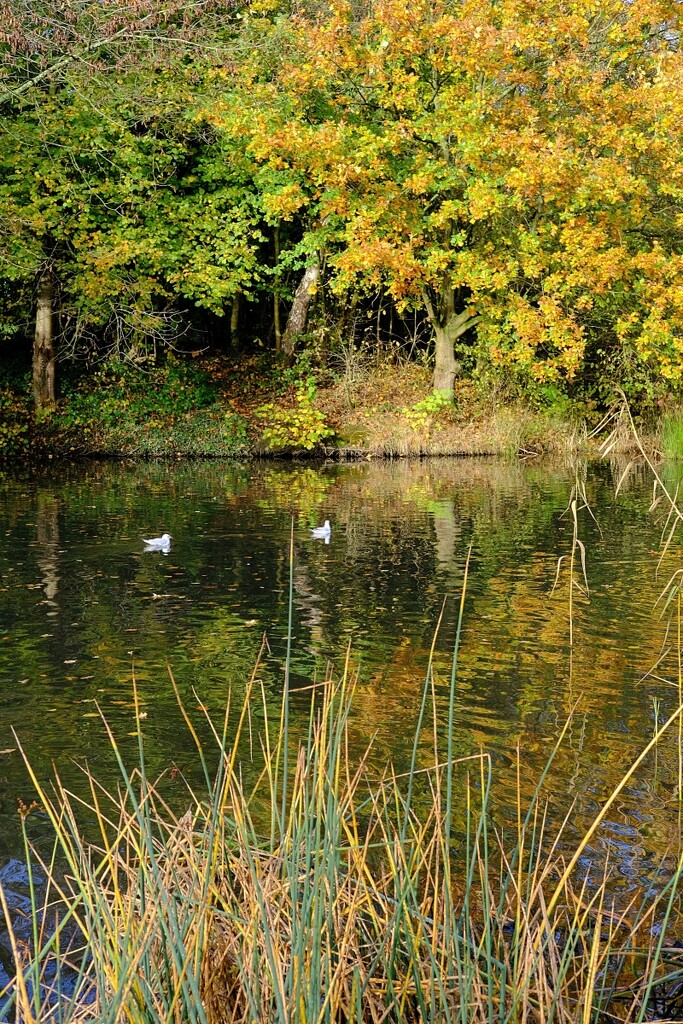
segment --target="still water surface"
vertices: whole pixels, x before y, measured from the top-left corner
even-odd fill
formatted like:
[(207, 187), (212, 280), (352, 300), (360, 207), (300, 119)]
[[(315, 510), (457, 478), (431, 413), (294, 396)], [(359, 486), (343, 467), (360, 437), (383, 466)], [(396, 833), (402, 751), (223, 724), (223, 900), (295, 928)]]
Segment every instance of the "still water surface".
[[(620, 776), (676, 704), (676, 659), (656, 597), (682, 555), (675, 541), (656, 575), (662, 525), (650, 510), (651, 483), (644, 470), (632, 469), (618, 495), (615, 486), (623, 467), (515, 464), (467, 459), (319, 467), (278, 464), (91, 464), (0, 477), (0, 867), (19, 851), (17, 800), (33, 797), (15, 734), (41, 777), (49, 777), (53, 761), (68, 784), (82, 787), (79, 765), (86, 761), (105, 782), (114, 776), (98, 705), (131, 758), (136, 744), (131, 681), (134, 672), (145, 704), (144, 735), (151, 774), (176, 768), (193, 779), (197, 770), (191, 740), (182, 726), (168, 674), (169, 665), (190, 710), (203, 705), (219, 716), (230, 688), (236, 708), (266, 639), (259, 671), (275, 710), (282, 692), (287, 630), (290, 530), (294, 522), (292, 682), (295, 714), (305, 719), (310, 697), (304, 687), (330, 670), (341, 673), (347, 655), (360, 679), (350, 731), (359, 753), (374, 733), (373, 763), (379, 769), (390, 760), (404, 769), (410, 754), (430, 646), (445, 598), (445, 614), (435, 647), (435, 694), (444, 725), (458, 599), (468, 550), (471, 558), (457, 690), (455, 749), (462, 755), (484, 748), (492, 753), (496, 775), (493, 816), (501, 827), (514, 821), (517, 748), (523, 787), (530, 792), (571, 709), (575, 717), (549, 777), (550, 814), (559, 819), (572, 805), (575, 828), (585, 826)], [(670, 737), (629, 787), (591, 849), (597, 866), (608, 851), (626, 889), (652, 879), (652, 865), (678, 844), (677, 736)], [(574, 654), (569, 647), (568, 562), (574, 525), (566, 510), (577, 478), (583, 482), (592, 513), (579, 513), (579, 535), (585, 544), (588, 594), (574, 593)], [(172, 533), (171, 552), (144, 552), (141, 537)], [(310, 529), (330, 518), (331, 543), (312, 539)], [(432, 739), (427, 727), (419, 758), (429, 764)], [(654, 676), (644, 677), (668, 649)]]

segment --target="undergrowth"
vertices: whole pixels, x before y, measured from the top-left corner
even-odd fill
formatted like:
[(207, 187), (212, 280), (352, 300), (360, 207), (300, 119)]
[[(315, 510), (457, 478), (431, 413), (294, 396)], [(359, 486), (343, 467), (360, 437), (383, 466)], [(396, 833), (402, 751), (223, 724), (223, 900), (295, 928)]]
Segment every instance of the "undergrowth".
[(98, 454), (120, 456), (158, 457), (179, 455), (193, 457), (229, 457), (244, 453), (248, 446), (246, 422), (219, 403), (219, 389), (205, 370), (192, 364), (169, 357), (163, 365), (142, 370), (122, 364), (105, 364), (90, 375), (65, 383), (57, 410), (43, 427), (43, 443), (67, 454)]
[(334, 433), (325, 416), (316, 406), (317, 385), (313, 374), (295, 380), (293, 389), (295, 393), (293, 404), (284, 406), (279, 402), (269, 402), (258, 407), (253, 411), (262, 425), (261, 441), (266, 452), (311, 451), (319, 447), (321, 442), (330, 440)]
[[(511, 457), (589, 451), (588, 431), (596, 411), (564, 399), (550, 387), (522, 398), (519, 389), (504, 386), (495, 378), (457, 380), (453, 397), (432, 391), (429, 369), (416, 363), (356, 358), (347, 374), (314, 366), (306, 351), (290, 367), (267, 357), (213, 355), (199, 360), (169, 356), (158, 365), (138, 366), (112, 361), (88, 370), (60, 367), (57, 407), (37, 416), (33, 410), (29, 370), (25, 367), (0, 366), (0, 461), (97, 455), (120, 457), (243, 457), (255, 454), (296, 454), (386, 457), (493, 454)], [(679, 451), (682, 439), (666, 441), (676, 422), (673, 414), (663, 422), (662, 438), (665, 451)]]

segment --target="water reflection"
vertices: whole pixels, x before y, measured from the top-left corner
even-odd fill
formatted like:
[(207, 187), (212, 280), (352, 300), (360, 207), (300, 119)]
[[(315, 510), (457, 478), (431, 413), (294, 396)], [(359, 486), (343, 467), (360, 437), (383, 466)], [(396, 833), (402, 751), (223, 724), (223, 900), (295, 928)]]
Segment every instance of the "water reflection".
[(43, 575), (43, 587), (45, 595), (45, 604), (49, 607), (48, 615), (56, 615), (58, 610), (58, 604), (56, 600), (60, 581), (58, 560), (60, 539), (59, 529), (58, 504), (54, 497), (48, 494), (42, 494), (38, 497), (36, 512), (36, 540), (38, 549), (37, 562), (39, 568)]
[[(308, 684), (333, 664), (339, 672), (348, 657), (361, 678), (351, 722), (356, 754), (376, 735), (372, 764), (379, 770), (391, 759), (404, 768), (410, 756), (426, 667), (444, 600), (447, 608), (434, 647), (434, 689), (441, 736), (446, 713), (457, 601), (470, 546), (470, 580), (457, 681), (454, 747), (461, 756), (483, 747), (494, 754), (497, 776), (494, 807), (497, 823), (514, 820), (517, 768), (529, 792), (572, 709), (576, 715), (549, 777), (550, 813), (562, 818), (573, 801), (575, 828), (583, 826), (676, 700), (674, 650), (658, 665), (657, 678), (641, 679), (661, 655), (667, 627), (655, 605), (662, 582), (679, 563), (680, 549), (672, 545), (656, 577), (659, 525), (650, 510), (651, 486), (644, 471), (631, 467), (615, 494), (624, 466), (557, 467), (465, 459), (316, 467), (276, 464), (86, 465), (0, 480), (4, 534), (0, 541), (0, 848), (12, 853), (17, 847), (16, 797), (30, 801), (31, 793), (11, 729), (15, 728), (40, 774), (48, 775), (53, 760), (69, 785), (82, 785), (76, 762), (86, 759), (105, 776), (112, 768), (98, 711), (101, 707), (130, 756), (136, 743), (130, 680), (134, 670), (142, 696), (150, 772), (176, 767), (193, 776), (193, 742), (181, 728), (166, 663), (191, 711), (205, 705), (219, 715), (229, 688), (237, 707), (267, 637), (258, 672), (275, 707), (282, 688), (289, 599), (289, 547), (294, 522), (292, 686), (302, 689), (296, 706), (306, 722)], [(624, 798), (596, 842), (615, 857), (628, 887), (679, 837), (676, 810), (677, 748), (673, 735)], [(558, 560), (571, 551), (572, 523), (565, 510), (578, 474), (597, 521), (581, 512), (579, 530), (587, 551), (590, 592), (572, 599), (574, 646), (570, 659), (568, 586), (565, 567), (554, 587)], [(155, 525), (173, 524), (171, 549), (145, 553), (141, 541)], [(418, 760), (426, 767), (434, 756), (431, 721), (420, 738)], [(330, 544), (314, 539), (311, 531), (329, 518)]]

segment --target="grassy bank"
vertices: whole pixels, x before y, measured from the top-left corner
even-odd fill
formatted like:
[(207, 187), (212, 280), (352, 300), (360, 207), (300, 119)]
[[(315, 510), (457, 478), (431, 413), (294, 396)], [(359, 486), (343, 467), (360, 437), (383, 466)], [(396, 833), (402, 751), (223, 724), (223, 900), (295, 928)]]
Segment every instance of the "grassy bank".
[[(160, 366), (135, 367), (124, 364), (105, 364), (86, 372), (73, 370), (63, 379), (57, 410), (35, 417), (26, 368), (5, 369), (0, 386), (0, 458), (7, 460), (95, 456), (137, 458), (288, 456), (319, 456), (353, 458), (434, 455), (534, 455), (598, 450), (590, 435), (599, 418), (598, 412), (549, 392), (525, 398), (490, 382), (457, 381), (453, 402), (432, 390), (430, 370), (411, 361), (390, 364), (377, 358), (338, 360), (320, 368), (301, 358), (294, 366), (274, 365), (271, 356), (169, 358)], [(669, 412), (662, 422), (660, 448), (681, 450), (677, 415)], [(622, 449), (631, 443), (626, 431), (620, 441)]]
[[(139, 761), (132, 772), (119, 757), (120, 785), (109, 793), (89, 774), (90, 799), (84, 803), (54, 779), (51, 785), (32, 775), (39, 802), (48, 814), (55, 836), (54, 851), (41, 859), (25, 841), (35, 883), (30, 937), (21, 940), (2, 901), (19, 971), (0, 999), (0, 1019), (41, 1022), (272, 1022), (545, 1022), (680, 1020), (683, 1010), (678, 887), (683, 862), (658, 874), (658, 884), (621, 902), (613, 895), (608, 866), (597, 884), (586, 879), (598, 829), (645, 759), (679, 718), (680, 707), (646, 747), (578, 841), (568, 825), (549, 826), (543, 774), (530, 804), (519, 806), (517, 825), (502, 833), (490, 819), (497, 779), (487, 754), (455, 759), (450, 739), (436, 736), (432, 707), (433, 681), (428, 671), (410, 771), (398, 777), (389, 766), (379, 778), (370, 771), (372, 748), (355, 764), (348, 759), (348, 723), (353, 694), (352, 679), (329, 680), (311, 691), (308, 730), (293, 736), (286, 688), (280, 718), (269, 720), (265, 696), (253, 680), (245, 701), (212, 727), (215, 746), (203, 747), (189, 713), (179, 705), (206, 776), (206, 795), (190, 792), (170, 806), (164, 779), (149, 780), (145, 771), (144, 722), (136, 697)], [(432, 767), (417, 769), (417, 746), (433, 732)], [(244, 783), (243, 762), (253, 755), (262, 767), (255, 787)], [(454, 715), (454, 664), (448, 718)], [(116, 739), (102, 722), (117, 756)]]

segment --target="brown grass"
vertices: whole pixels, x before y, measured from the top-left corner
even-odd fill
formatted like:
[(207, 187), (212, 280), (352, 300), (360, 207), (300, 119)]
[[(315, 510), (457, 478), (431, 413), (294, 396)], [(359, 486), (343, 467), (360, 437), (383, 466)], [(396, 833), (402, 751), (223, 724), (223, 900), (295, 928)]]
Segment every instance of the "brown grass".
[(457, 381), (454, 406), (416, 424), (405, 412), (432, 395), (431, 371), (414, 363), (391, 365), (369, 362), (356, 369), (353, 381), (343, 379), (319, 392), (318, 404), (351, 454), (364, 454), (374, 457), (392, 457), (462, 455), (539, 455), (551, 452), (565, 454), (585, 447), (585, 428), (564, 417), (538, 412), (521, 404), (498, 404), (493, 396), (481, 397), (468, 381)]

